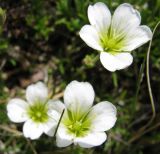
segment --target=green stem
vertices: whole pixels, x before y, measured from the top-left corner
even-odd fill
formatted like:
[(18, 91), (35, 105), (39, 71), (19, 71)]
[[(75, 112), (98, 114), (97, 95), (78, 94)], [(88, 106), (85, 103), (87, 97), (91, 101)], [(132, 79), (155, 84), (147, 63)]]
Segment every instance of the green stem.
[[(155, 106), (155, 105), (153, 97), (151, 85), (150, 81), (150, 77), (149, 64), (149, 60), (151, 48), (153, 37), (152, 37), (151, 41), (150, 41), (147, 53), (146, 69), (146, 71), (147, 83), (149, 95), (151, 103), (152, 111), (152, 116), (148, 123), (146, 124), (144, 128), (148, 127), (153, 121), (156, 115)], [(155, 32), (160, 23), (160, 20), (156, 25), (153, 31), (153, 36)]]
[(118, 87), (118, 82), (117, 75), (114, 71), (112, 74), (112, 78), (115, 89), (116, 88)]
[(137, 85), (136, 88), (137, 86), (136, 93), (134, 101), (134, 107), (135, 107), (137, 102), (140, 89), (142, 81), (143, 81), (143, 77), (144, 71), (146, 60), (146, 55), (145, 57), (142, 64), (141, 65), (139, 72)]
[(55, 138), (57, 131), (59, 127), (61, 121), (64, 113), (65, 111), (65, 110), (64, 108), (61, 114), (60, 118), (57, 125), (53, 138)]
[(71, 152), (73, 154), (82, 154), (83, 153), (83, 149), (77, 145), (72, 145)]
[[(146, 129), (149, 125), (150, 127), (150, 123), (151, 125), (153, 121), (156, 116), (155, 105), (153, 97), (151, 85), (150, 80), (149, 64), (149, 60), (151, 48), (153, 37), (152, 35), (152, 39), (150, 41), (147, 53), (146, 64), (146, 71), (147, 83), (149, 95), (151, 103), (152, 111), (152, 116), (148, 123), (140, 129), (139, 133), (129, 140), (128, 143), (132, 143), (133, 142), (139, 138), (143, 135), (148, 132), (149, 129), (150, 131), (150, 128)], [(160, 20), (156, 25), (153, 31), (153, 35), (154, 35), (157, 28), (160, 24)]]

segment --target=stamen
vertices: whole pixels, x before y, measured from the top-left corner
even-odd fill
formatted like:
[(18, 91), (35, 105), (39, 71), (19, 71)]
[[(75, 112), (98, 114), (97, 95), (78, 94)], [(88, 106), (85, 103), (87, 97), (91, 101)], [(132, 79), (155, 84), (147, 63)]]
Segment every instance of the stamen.
[[(85, 136), (90, 129), (91, 125), (91, 120), (87, 111), (87, 114), (83, 112), (76, 113), (70, 112), (72, 111), (67, 111), (62, 120), (62, 123), (67, 127), (68, 131), (68, 133), (74, 134), (75, 136), (80, 137)], [(71, 116), (72, 114), (72, 118)]]
[(33, 121), (38, 123), (42, 123), (47, 121), (49, 117), (47, 113), (48, 109), (47, 104), (42, 102), (37, 102), (35, 103), (28, 108), (28, 112), (27, 112), (29, 116)]

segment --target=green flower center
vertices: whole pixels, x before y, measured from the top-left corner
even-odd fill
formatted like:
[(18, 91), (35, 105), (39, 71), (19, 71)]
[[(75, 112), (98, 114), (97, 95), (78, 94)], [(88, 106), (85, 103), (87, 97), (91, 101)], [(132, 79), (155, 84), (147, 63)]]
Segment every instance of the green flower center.
[(125, 33), (121, 32), (120, 31), (118, 35), (117, 32), (114, 31), (114, 29), (109, 28), (108, 32), (106, 33), (107, 32), (101, 33), (100, 37), (101, 35), (100, 43), (104, 50), (104, 51), (108, 52), (112, 54), (116, 54), (118, 52), (122, 52), (122, 48), (124, 47), (125, 43), (125, 35), (126, 37)]
[(90, 129), (91, 128), (91, 124), (92, 120), (89, 115), (89, 111), (88, 113), (80, 112), (82, 113), (78, 112), (80, 113), (76, 112), (77, 113), (73, 112), (69, 111), (71, 110), (67, 110), (62, 120), (62, 123), (67, 127), (68, 133), (75, 135), (77, 137), (82, 137), (86, 135)]
[(49, 117), (47, 111), (48, 113), (48, 108), (46, 103), (41, 102), (37, 102), (35, 103), (29, 107), (27, 112), (29, 116), (34, 122), (39, 123), (43, 123), (49, 120), (48, 119)]

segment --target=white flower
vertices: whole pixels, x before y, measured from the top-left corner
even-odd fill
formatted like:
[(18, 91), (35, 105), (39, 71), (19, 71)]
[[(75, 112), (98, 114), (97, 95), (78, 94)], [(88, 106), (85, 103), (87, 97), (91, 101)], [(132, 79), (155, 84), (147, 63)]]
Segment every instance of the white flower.
[(61, 114), (62, 111), (64, 107), (62, 103), (58, 101), (53, 101), (48, 99), (48, 92), (47, 88), (44, 83), (40, 82), (36, 83), (29, 86), (28, 86), (26, 90), (26, 99), (27, 101), (17, 98), (11, 99), (7, 105), (7, 113), (10, 120), (16, 123), (18, 123), (25, 122), (23, 126), (23, 133), (26, 138), (36, 139), (38, 138), (44, 133), (50, 136), (54, 136), (55, 129), (60, 118)]
[(88, 8), (88, 15), (89, 21), (91, 25), (84, 25), (80, 31), (80, 37), (85, 41), (87, 45), (96, 50), (100, 51), (100, 59), (103, 66), (110, 71), (114, 71), (119, 70), (125, 68), (131, 64), (133, 60), (133, 58), (130, 52), (135, 49), (139, 47), (148, 41), (151, 40), (152, 36), (152, 32), (151, 32), (150, 28), (144, 25), (140, 25), (141, 21), (141, 17), (139, 12), (132, 7), (131, 5), (126, 3), (122, 4), (117, 8), (112, 17), (108, 8), (104, 3), (100, 2), (99, 2), (94, 5), (90, 5)]
[(116, 110), (115, 106), (111, 104), (112, 103), (106, 101), (98, 103), (98, 104), (92, 107), (95, 95), (94, 92), (93, 88), (91, 84), (87, 82), (84, 82), (72, 81), (66, 88), (64, 92), (64, 103), (66, 107), (63, 117), (59, 126), (58, 129), (56, 136), (56, 142), (58, 147), (64, 147), (68, 146), (73, 143), (80, 146), (84, 148), (89, 148), (100, 145), (107, 139), (106, 133), (103, 131), (106, 131), (113, 127), (116, 121)]

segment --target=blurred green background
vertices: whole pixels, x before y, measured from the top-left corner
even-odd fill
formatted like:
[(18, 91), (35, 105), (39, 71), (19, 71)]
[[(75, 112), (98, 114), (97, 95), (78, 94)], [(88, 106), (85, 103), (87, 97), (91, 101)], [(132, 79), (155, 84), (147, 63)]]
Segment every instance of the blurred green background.
[[(84, 24), (88, 24), (87, 11), (88, 4), (93, 4), (99, 0), (5, 0), (0, 0), (0, 6), (6, 13), (6, 18), (3, 11), (0, 9), (0, 154), (76, 154), (152, 154), (156, 154), (160, 153), (160, 78), (160, 28), (158, 28), (154, 36), (151, 50), (150, 63), (150, 75), (156, 110), (157, 114), (152, 124), (147, 129), (146, 133), (141, 130), (151, 117), (152, 113), (146, 81), (145, 65), (143, 65), (147, 53), (148, 43), (133, 51), (134, 60), (133, 64), (127, 69), (111, 73), (104, 68), (99, 61), (98, 52), (88, 47), (79, 37), (79, 31)], [(59, 98), (63, 100), (62, 94), (64, 89), (69, 82), (73, 80), (83, 81), (87, 81), (91, 83), (95, 89), (96, 95), (95, 103), (105, 100), (112, 102), (118, 108), (118, 119), (114, 128), (107, 132), (108, 136), (108, 140), (101, 146), (90, 149), (76, 149), (72, 146), (65, 148), (57, 148), (55, 144), (55, 139), (49, 137), (44, 135), (38, 140), (33, 141), (27, 140), (18, 133), (22, 130), (22, 124), (15, 124), (9, 121), (6, 114), (6, 104), (10, 98), (17, 97), (24, 97), (25, 89), (29, 84), (39, 81), (43, 80), (48, 83), (50, 90), (55, 90), (55, 98)], [(140, 11), (142, 18), (142, 24), (150, 26), (152, 30), (156, 24), (160, 19), (160, 0), (100, 0), (108, 5), (113, 14), (116, 7), (124, 2), (131, 3), (134, 7)]]

